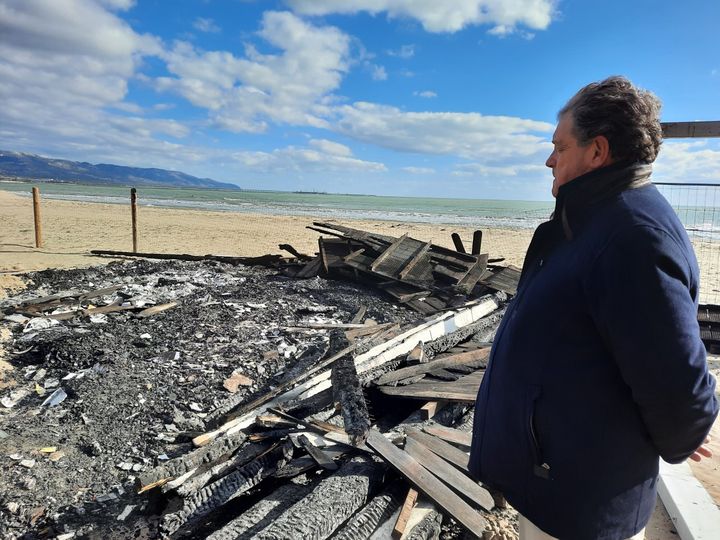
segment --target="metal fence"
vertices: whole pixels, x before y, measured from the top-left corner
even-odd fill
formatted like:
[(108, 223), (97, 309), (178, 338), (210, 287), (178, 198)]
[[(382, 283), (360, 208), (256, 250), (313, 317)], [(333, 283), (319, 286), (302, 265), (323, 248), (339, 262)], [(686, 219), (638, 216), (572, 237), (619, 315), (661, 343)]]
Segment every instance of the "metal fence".
[(695, 250), (700, 268), (700, 304), (720, 304), (720, 184), (704, 184), (654, 183), (674, 208), (685, 227)]

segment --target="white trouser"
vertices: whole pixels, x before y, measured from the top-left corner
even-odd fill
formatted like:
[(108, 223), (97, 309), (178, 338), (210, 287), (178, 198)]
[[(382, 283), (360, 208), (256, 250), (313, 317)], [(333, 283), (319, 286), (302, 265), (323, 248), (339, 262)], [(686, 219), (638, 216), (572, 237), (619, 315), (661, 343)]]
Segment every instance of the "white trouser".
[[(523, 516), (519, 514), (519, 540), (557, 540), (556, 538), (544, 532), (536, 526), (529, 520)], [(645, 531), (644, 529), (629, 539), (627, 540), (643, 540), (645, 537)]]

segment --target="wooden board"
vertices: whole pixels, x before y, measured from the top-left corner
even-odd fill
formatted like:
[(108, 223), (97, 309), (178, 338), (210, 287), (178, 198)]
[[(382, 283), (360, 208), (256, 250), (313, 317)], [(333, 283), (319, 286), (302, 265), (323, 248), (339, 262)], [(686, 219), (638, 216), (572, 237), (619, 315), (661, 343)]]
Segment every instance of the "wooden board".
[(425, 447), (418, 440), (411, 438), (407, 438), (404, 450), (420, 464), (472, 504), (476, 504), (489, 512), (494, 506), (494, 501), (490, 493), (457, 469)]
[(417, 500), (418, 493), (415, 489), (410, 488), (405, 499), (402, 507), (398, 516), (391, 534), (392, 538), (397, 540), (401, 538), (405, 531), (413, 508)]
[(665, 122), (661, 123), (664, 138), (693, 138), (716, 137), (720, 137), (720, 121), (697, 121), (693, 122)]
[(423, 426), (423, 431), (451, 443), (463, 446), (469, 448), (472, 440), (472, 435), (471, 433), (436, 424)]
[(469, 472), (468, 466), (469, 462), (469, 454), (450, 444), (441, 439), (413, 428), (406, 429), (407, 436), (415, 439), (439, 456), (466, 473)]
[(458, 381), (450, 382), (420, 382), (407, 386), (379, 386), (378, 388), (383, 394), (403, 397), (426, 400), (444, 399), (450, 401), (471, 403), (475, 402), (482, 379), (483, 371), (462, 377)]
[(465, 502), (449, 488), (408, 454), (394, 445), (381, 434), (375, 430), (371, 430), (365, 443), (383, 459), (396, 469), (423, 493), (433, 500), (436, 504), (475, 535), (480, 536), (487, 526), (486, 520), (475, 510)]
[(490, 349), (484, 348), (457, 354), (406, 367), (381, 375), (375, 382), (379, 385), (387, 384), (391, 382), (431, 372), (436, 370), (449, 368), (460, 365), (473, 365), (477, 367), (484, 366), (489, 355)]
[(497, 272), (488, 278), (482, 278), (478, 281), (483, 284), (494, 289), (512, 294), (516, 294), (521, 271), (517, 267), (509, 266)]

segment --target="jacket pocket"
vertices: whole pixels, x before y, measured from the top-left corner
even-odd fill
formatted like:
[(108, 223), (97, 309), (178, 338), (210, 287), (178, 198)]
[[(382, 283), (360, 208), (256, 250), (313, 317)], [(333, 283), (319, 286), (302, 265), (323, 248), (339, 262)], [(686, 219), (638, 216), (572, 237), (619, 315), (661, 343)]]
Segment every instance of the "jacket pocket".
[(542, 388), (538, 385), (531, 385), (528, 389), (526, 423), (526, 429), (532, 453), (533, 473), (536, 476), (543, 479), (551, 479), (551, 473), (549, 464), (545, 462), (535, 419), (537, 402), (542, 394)]

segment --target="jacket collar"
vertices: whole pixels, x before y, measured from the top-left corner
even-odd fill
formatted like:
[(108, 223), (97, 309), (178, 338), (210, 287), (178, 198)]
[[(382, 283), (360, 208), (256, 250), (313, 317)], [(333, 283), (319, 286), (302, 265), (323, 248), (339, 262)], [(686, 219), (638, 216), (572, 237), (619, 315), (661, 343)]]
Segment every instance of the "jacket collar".
[(578, 225), (582, 218), (590, 208), (624, 191), (641, 187), (650, 184), (650, 176), (652, 169), (651, 164), (619, 162), (584, 174), (561, 186), (558, 191), (553, 219), (561, 221), (565, 237), (571, 241), (574, 235), (571, 225)]

